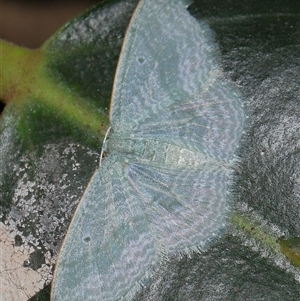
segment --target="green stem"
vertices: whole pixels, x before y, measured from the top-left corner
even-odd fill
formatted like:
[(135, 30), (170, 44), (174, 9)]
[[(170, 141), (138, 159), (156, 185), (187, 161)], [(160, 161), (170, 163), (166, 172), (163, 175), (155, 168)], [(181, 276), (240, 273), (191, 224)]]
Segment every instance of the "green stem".
[(35, 65), (35, 61), (38, 59), (39, 55), (37, 50), (30, 50), (13, 44), (0, 39), (0, 96), (1, 100), (7, 104), (8, 102), (16, 97), (18, 98), (18, 93), (20, 93), (20, 89), (19, 84), (21, 83), (23, 78), (28, 77), (32, 70), (27, 70), (26, 66), (28, 61), (32, 61), (32, 64), (28, 64), (28, 67)]
[(238, 212), (235, 212), (231, 219), (233, 225), (238, 229), (242, 231), (259, 242), (264, 246), (268, 247), (272, 252), (278, 256), (285, 256), (295, 267), (300, 267), (300, 238), (296, 237), (285, 239), (282, 237), (275, 237), (262, 228), (263, 227), (256, 222), (254, 222)]
[(281, 253), (279, 241), (278, 243), (278, 237), (274, 237), (274, 236), (266, 232), (259, 224), (254, 222), (249, 219), (248, 219), (243, 215), (238, 212), (235, 212), (232, 217), (231, 220), (233, 225), (238, 229), (244, 232), (258, 241), (263, 245), (269, 247), (273, 253)]
[(1, 56), (0, 69), (0, 97), (3, 102), (7, 104), (11, 102), (17, 103), (21, 105), (25, 104), (29, 101), (36, 101), (41, 102), (53, 110), (58, 112), (66, 120), (68, 120), (87, 131), (101, 139), (105, 134), (109, 123), (107, 114), (89, 104), (88, 100), (80, 98), (77, 94), (73, 93), (67, 86), (63, 86), (59, 82), (52, 78), (50, 74), (46, 68), (47, 56), (41, 49), (31, 50), (17, 46), (0, 39), (0, 52)]

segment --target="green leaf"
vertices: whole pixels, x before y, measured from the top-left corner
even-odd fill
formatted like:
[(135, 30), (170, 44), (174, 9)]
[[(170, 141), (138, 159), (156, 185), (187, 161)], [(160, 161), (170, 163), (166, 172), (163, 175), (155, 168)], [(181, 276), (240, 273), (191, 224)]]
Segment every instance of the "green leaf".
[[(300, 235), (299, 164), (299, 104), (300, 68), (299, 25), (300, 9), (298, 0), (282, 1), (235, 1), (197, 0), (188, 9), (198, 20), (205, 20), (215, 33), (215, 38), (220, 50), (220, 60), (225, 76), (238, 87), (246, 102), (249, 118), (248, 129), (239, 153), (240, 159), (234, 189), (236, 208), (232, 218), (232, 228), (224, 238), (218, 241), (205, 253), (188, 257), (175, 257), (166, 262), (147, 288), (143, 289), (135, 300), (298, 300), (300, 295), (299, 272), (289, 248), (294, 251), (294, 239)], [(99, 6), (70, 22), (55, 35), (39, 50), (31, 51), (1, 43), (2, 66), (0, 70), (0, 98), (7, 104), (0, 120), (0, 172), (1, 240), (12, 249), (15, 256), (10, 259), (21, 258), (28, 267), (26, 277), (35, 269), (47, 280), (69, 221), (78, 201), (97, 165), (102, 138), (108, 125), (107, 111), (116, 64), (123, 37), (136, 1), (112, 1)], [(17, 266), (6, 266), (7, 270), (20, 270), (23, 264), (16, 260)], [(22, 259), (27, 250), (32, 253)], [(37, 270), (44, 264), (45, 271)]]

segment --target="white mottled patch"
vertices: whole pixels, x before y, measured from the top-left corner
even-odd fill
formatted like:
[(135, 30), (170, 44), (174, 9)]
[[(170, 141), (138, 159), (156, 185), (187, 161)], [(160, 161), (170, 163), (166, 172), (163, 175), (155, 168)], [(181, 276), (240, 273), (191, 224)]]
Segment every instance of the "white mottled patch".
[[(28, 243), (18, 247), (14, 245), (14, 231), (0, 222), (0, 301), (26, 301), (38, 292), (46, 285), (50, 283), (52, 279), (52, 269), (49, 265), (45, 264), (42, 267), (35, 271), (30, 268), (24, 267), (24, 262), (28, 261), (31, 253), (34, 252), (34, 248), (29, 246)], [(48, 263), (53, 264), (50, 259)]]
[[(92, 165), (99, 158), (99, 154), (74, 143), (64, 144), (51, 144), (45, 145), (43, 150), (39, 156), (34, 153), (25, 153), (14, 158), (10, 151), (14, 145), (15, 138), (7, 133), (12, 131), (13, 125), (9, 125), (1, 134), (1, 138), (7, 136), (7, 144), (1, 144), (0, 152), (5, 155), (6, 159), (0, 174), (0, 180), (9, 174), (15, 182), (11, 182), (11, 187), (4, 187), (12, 193), (0, 195), (0, 216), (4, 222), (1, 226), (1, 239), (0, 243), (1, 267), (0, 283), (3, 284), (0, 301), (15, 300), (26, 300), (38, 292), (51, 281), (53, 269), (61, 242), (78, 201), (93, 170), (85, 171), (85, 160), (89, 160)], [(29, 258), (35, 252), (39, 253), (34, 262)], [(15, 241), (16, 236), (21, 240), (20, 245), (16, 246)], [(1, 208), (10, 207), (7, 213)], [(12, 199), (6, 199), (7, 195), (12, 195)]]

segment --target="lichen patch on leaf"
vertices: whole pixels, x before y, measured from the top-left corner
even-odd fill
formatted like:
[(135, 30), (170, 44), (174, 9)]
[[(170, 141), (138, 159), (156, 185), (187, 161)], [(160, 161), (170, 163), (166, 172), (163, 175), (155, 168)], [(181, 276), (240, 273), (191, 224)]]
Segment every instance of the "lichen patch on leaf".
[(22, 301), (26, 301), (40, 290), (51, 281), (52, 277), (51, 275), (52, 269), (47, 261), (38, 269), (36, 271), (26, 266), (29, 262), (30, 256), (34, 251), (34, 247), (30, 247), (28, 243), (25, 243), (19, 246), (15, 245), (15, 238), (11, 233), (11, 229), (0, 222), (0, 296), (0, 300)]

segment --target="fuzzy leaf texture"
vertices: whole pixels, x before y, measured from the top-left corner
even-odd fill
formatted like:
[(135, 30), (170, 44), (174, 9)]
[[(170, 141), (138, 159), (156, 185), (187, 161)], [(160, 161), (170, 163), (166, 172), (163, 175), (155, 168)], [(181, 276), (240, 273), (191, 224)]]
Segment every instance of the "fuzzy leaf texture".
[[(143, 282), (143, 287), (137, 290), (133, 300), (298, 300), (300, 295), (299, 272), (299, 239), (300, 233), (299, 208), (299, 100), (299, 1), (234, 1), (197, 1), (188, 6), (189, 15), (209, 29), (206, 41), (213, 41), (220, 77), (234, 88), (244, 104), (247, 117), (244, 136), (238, 143), (239, 163), (234, 165), (234, 174), (230, 194), (230, 209), (228, 213), (226, 227), (199, 252), (177, 253), (170, 254), (153, 273), (153, 278)], [(6, 246), (11, 246), (17, 265), (2, 268), (1, 277), (5, 278), (9, 270), (26, 269), (25, 276), (35, 272), (44, 280), (43, 285), (32, 288), (32, 284), (23, 284), (24, 274), (13, 276), (14, 284), (23, 295), (23, 299), (16, 295), (9, 300), (26, 300), (39, 290), (51, 280), (52, 268), (72, 214), (93, 173), (97, 169), (102, 140), (108, 126), (108, 110), (114, 74), (124, 34), (137, 1), (111, 1), (94, 8), (70, 22), (33, 54), (16, 54), (15, 61), (21, 56), (24, 73), (20, 80), (14, 75), (15, 82), (6, 84), (5, 71), (10, 73), (10, 68), (2, 68), (3, 75), (1, 97), (7, 104), (0, 120), (0, 143), (1, 163), (0, 176), (1, 228)], [(130, 172), (133, 180), (141, 170), (145, 176), (143, 192), (152, 193), (172, 184), (161, 172), (159, 178), (156, 170), (138, 167)], [(157, 126), (149, 128), (149, 121), (140, 130), (162, 137), (169, 128), (158, 126), (168, 118), (162, 114)], [(109, 161), (109, 149), (116, 152), (129, 146), (118, 139), (109, 139), (107, 147)], [(136, 105), (128, 117), (121, 112), (118, 118), (138, 122), (141, 114), (134, 115)], [(215, 148), (213, 144), (210, 150), (219, 151), (219, 158), (228, 150), (226, 146)], [(173, 84), (163, 78), (166, 93), (172, 93)], [(31, 300), (49, 300), (46, 286), (45, 295), (37, 295)], [(156, 187), (151, 189), (151, 178), (156, 175)], [(190, 136), (184, 144), (192, 143), (195, 136)], [(141, 145), (133, 144), (132, 149), (138, 150)], [(120, 194), (115, 183), (114, 194)], [(169, 117), (179, 113), (178, 108)], [(157, 110), (165, 108), (163, 102)], [(185, 47), (186, 58), (190, 53)], [(178, 37), (178, 43), (185, 40)], [(127, 129), (134, 124), (130, 121)], [(145, 110), (151, 109), (150, 103)], [(115, 108), (113, 115), (118, 116)]]

